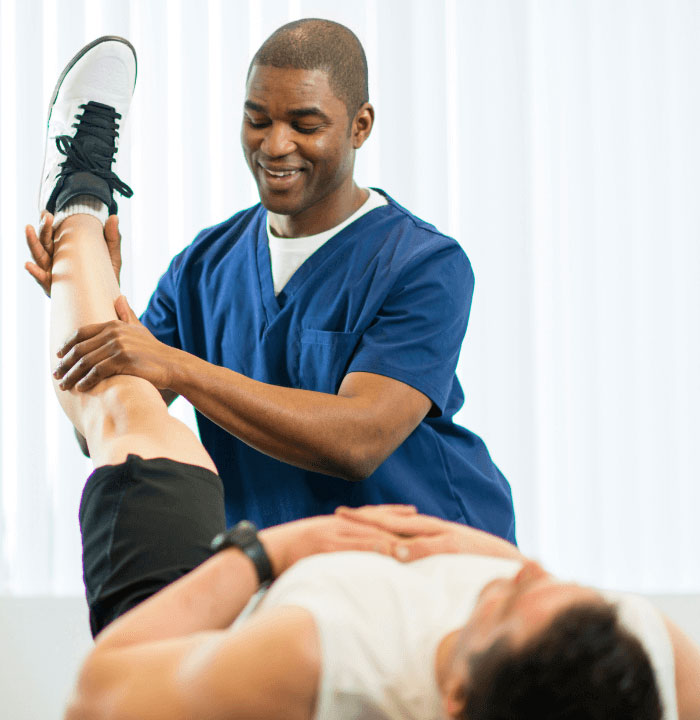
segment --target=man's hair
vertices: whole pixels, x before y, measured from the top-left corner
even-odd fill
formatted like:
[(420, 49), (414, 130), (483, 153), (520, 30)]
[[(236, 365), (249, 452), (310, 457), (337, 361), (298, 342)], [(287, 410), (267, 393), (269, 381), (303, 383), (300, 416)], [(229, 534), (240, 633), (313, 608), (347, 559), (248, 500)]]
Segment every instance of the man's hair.
[(362, 46), (356, 35), (344, 25), (324, 19), (308, 18), (291, 22), (277, 29), (261, 46), (251, 61), (248, 71), (248, 77), (254, 65), (311, 70), (321, 70), (327, 72), (330, 89), (346, 105), (348, 116), (351, 120), (364, 102), (368, 102), (368, 73), (366, 57)]
[(547, 720), (658, 720), (661, 716), (660, 698), (653, 670), (647, 656), (638, 639), (620, 626), (614, 605), (580, 604), (561, 612), (546, 629), (523, 647), (514, 649), (504, 637), (487, 649), (469, 659), (469, 678), (464, 687), (466, 703), (461, 720), (516, 720), (520, 718)]

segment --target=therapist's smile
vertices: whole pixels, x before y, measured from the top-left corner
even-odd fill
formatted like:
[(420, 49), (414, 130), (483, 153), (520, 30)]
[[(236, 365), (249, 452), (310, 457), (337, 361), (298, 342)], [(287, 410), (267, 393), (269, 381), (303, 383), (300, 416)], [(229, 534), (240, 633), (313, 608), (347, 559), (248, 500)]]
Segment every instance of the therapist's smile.
[(301, 168), (288, 168), (284, 167), (280, 168), (260, 162), (258, 164), (263, 172), (261, 173), (264, 180), (272, 189), (285, 189), (294, 183), (299, 177), (304, 170)]

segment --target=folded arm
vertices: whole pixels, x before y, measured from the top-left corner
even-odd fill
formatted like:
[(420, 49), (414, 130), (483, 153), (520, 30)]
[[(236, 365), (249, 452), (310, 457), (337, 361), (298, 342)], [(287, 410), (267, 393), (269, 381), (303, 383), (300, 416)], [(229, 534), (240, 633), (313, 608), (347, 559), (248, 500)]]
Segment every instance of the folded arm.
[[(208, 560), (110, 624), (97, 637), (95, 646), (83, 665), (65, 720), (117, 720), (137, 717), (141, 720), (176, 720), (188, 718), (285, 718), (305, 720), (311, 717), (318, 679), (319, 655), (315, 626), (308, 612), (295, 608), (281, 608), (257, 613), (234, 633), (229, 627), (258, 588), (257, 574), (249, 558), (231, 547)], [(259, 536), (269, 556), (275, 578), (302, 558), (315, 553), (348, 550), (369, 550), (391, 555), (396, 537), (381, 529), (337, 516), (320, 516), (261, 530)], [(387, 508), (398, 515), (407, 511), (403, 507)]]
[(249, 560), (237, 550), (227, 550), (118, 620), (101, 634), (83, 666), (66, 714), (66, 720), (174, 720), (218, 718), (267, 720), (282, 716), (296, 720), (307, 720), (311, 715), (319, 669), (317, 641), (313, 621), (305, 611), (289, 608), (262, 614), (234, 634), (227, 628), (257, 588), (256, 572)]

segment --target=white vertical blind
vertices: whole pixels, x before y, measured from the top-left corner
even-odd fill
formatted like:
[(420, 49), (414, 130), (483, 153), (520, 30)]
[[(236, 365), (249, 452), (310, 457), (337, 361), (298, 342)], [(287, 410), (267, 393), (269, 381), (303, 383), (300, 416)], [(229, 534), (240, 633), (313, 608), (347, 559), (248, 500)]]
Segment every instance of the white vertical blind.
[[(370, 70), (370, 95), (377, 112), (376, 130), (357, 158), (357, 181), (384, 188), (409, 209), (460, 240), (476, 272), (476, 291), (459, 373), (468, 399), (459, 419), (483, 437), (513, 487), (521, 546), (560, 573), (610, 587), (660, 592), (700, 590), (699, 474), (695, 458), (700, 436), (700, 92), (696, 70), (700, 65), (700, 6), (690, 0), (491, 0), (367, 0), (355, 4), (309, 0), (0, 0), (0, 593), (81, 593), (78, 501), (91, 464), (81, 457), (51, 391), (47, 342), (48, 303), (24, 272), (23, 224), (34, 221), (48, 99), (62, 66), (84, 43), (102, 34), (124, 35), (136, 45), (139, 61), (137, 89), (130, 118), (122, 133), (121, 176), (136, 190), (133, 200), (120, 202), (124, 263), (122, 286), (136, 310), (141, 311), (171, 257), (202, 229), (257, 201), (238, 142), (246, 66), (261, 41), (278, 26), (297, 17), (326, 17), (349, 25), (365, 44)], [(191, 410), (182, 402), (174, 412), (191, 420)]]

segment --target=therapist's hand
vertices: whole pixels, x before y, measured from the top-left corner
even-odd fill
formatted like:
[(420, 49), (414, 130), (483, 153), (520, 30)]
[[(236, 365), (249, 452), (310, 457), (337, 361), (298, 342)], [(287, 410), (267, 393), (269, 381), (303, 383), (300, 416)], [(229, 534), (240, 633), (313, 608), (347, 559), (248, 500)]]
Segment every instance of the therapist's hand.
[(80, 391), (90, 390), (102, 380), (117, 374), (137, 376), (147, 380), (159, 389), (168, 388), (171, 378), (171, 370), (177, 351), (156, 339), (147, 328), (140, 323), (124, 296), (120, 296), (114, 303), (119, 320), (85, 326), (76, 331), (58, 351), (59, 362), (54, 369), (54, 378), (61, 380), (59, 387), (63, 390), (74, 388)]
[[(33, 260), (25, 263), (25, 268), (49, 298), (51, 294), (52, 270), (54, 243), (53, 215), (43, 212), (38, 234), (33, 226), (29, 225), (25, 227), (26, 242)], [(104, 230), (104, 237), (118, 284), (119, 282), (122, 263), (121, 254), (121, 237), (118, 225), (118, 218), (115, 214), (108, 217)]]
[(117, 215), (110, 215), (105, 223), (104, 232), (104, 236), (110, 259), (118, 285), (120, 282), (120, 274), (122, 265), (121, 248), (121, 242), (122, 238), (119, 229), (119, 220)]
[(25, 268), (49, 298), (51, 294), (53, 251), (54, 247), (53, 236), (53, 215), (43, 212), (38, 233), (32, 225), (26, 225), (25, 230), (26, 242), (33, 260), (25, 263)]

